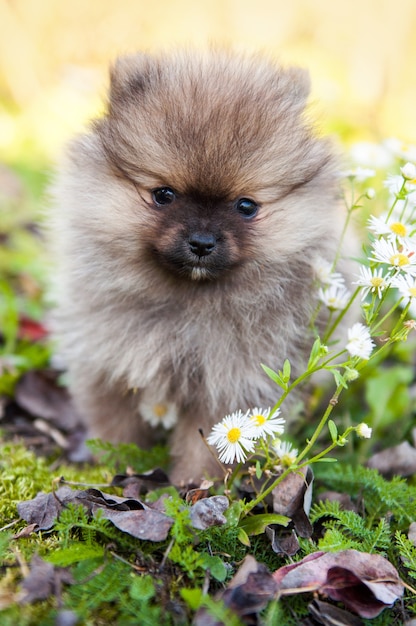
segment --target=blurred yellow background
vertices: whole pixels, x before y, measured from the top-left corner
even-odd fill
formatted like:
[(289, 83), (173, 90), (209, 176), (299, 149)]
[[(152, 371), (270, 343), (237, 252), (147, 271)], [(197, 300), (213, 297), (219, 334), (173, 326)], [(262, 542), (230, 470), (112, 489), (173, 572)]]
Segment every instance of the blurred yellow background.
[(108, 64), (116, 55), (137, 50), (151, 50), (189, 44), (201, 47), (211, 43), (220, 43), (246, 50), (264, 50), (286, 64), (298, 64), (309, 68), (312, 78), (312, 98), (324, 129), (334, 133), (347, 142), (357, 139), (378, 140), (393, 136), (408, 142), (416, 142), (416, 0), (71, 0), (0, 0), (0, 159), (12, 163), (19, 159), (36, 162), (48, 162), (57, 155), (65, 139), (99, 111), (105, 91)]

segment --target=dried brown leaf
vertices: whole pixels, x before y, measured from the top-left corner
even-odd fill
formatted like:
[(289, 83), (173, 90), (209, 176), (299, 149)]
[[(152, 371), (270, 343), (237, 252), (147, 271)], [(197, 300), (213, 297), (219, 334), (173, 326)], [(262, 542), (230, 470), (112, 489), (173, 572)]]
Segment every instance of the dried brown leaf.
[(309, 538), (312, 534), (312, 526), (308, 518), (311, 503), (313, 480), (313, 472), (308, 466), (297, 472), (290, 473), (272, 492), (273, 498), (273, 508), (274, 512), (291, 517), (296, 531), (299, 536)]
[(354, 611), (362, 617), (369, 618), (375, 617), (385, 608), (391, 606), (403, 593), (403, 585), (396, 570), (390, 562), (380, 555), (363, 553), (355, 550), (345, 550), (339, 552), (329, 553), (318, 552), (308, 556), (300, 562), (282, 567), (273, 574), (275, 580), (278, 584), (280, 594), (292, 594), (304, 591), (319, 591), (334, 600), (341, 601), (350, 609)]
[(39, 530), (49, 530), (53, 525), (55, 520), (65, 505), (76, 501), (77, 496), (82, 492), (74, 490), (67, 486), (62, 486), (55, 492), (47, 494), (42, 492), (38, 493), (34, 499), (18, 503), (17, 508), (20, 517), (30, 524), (36, 524)]
[(166, 538), (173, 523), (173, 519), (158, 511), (150, 509), (142, 510), (119, 510), (112, 508), (103, 509), (99, 507), (102, 512), (103, 517), (109, 520), (119, 529), (139, 539), (153, 541), (157, 542), (162, 541)]
[(191, 506), (190, 513), (191, 522), (193, 527), (200, 530), (204, 530), (215, 525), (222, 525), (227, 521), (223, 514), (230, 504), (226, 496), (212, 496), (212, 497), (200, 499)]
[(396, 475), (406, 477), (416, 473), (416, 449), (409, 442), (405, 441), (396, 446), (388, 448), (372, 456), (368, 463), (368, 467), (378, 470), (385, 477), (390, 478)]
[(37, 600), (45, 599), (51, 596), (60, 596), (63, 583), (69, 584), (73, 583), (73, 579), (69, 571), (65, 568), (57, 567), (42, 560), (39, 556), (35, 555), (32, 559), (29, 573), (22, 582), (22, 591), (19, 598), (19, 603), (24, 604), (31, 603)]

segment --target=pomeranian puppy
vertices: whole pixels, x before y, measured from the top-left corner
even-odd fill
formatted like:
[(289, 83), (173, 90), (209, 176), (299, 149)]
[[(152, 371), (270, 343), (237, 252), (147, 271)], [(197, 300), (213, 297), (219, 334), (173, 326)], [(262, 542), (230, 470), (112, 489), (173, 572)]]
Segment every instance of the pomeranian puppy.
[(264, 59), (214, 51), (208, 53), (140, 54), (118, 59), (112, 70), (107, 113), (71, 143), (54, 183), (54, 236), (57, 264), (57, 290), (56, 333), (68, 371), (70, 391), (91, 435), (115, 442), (134, 442), (144, 447), (154, 442), (158, 422), (171, 427), (172, 481), (196, 480), (216, 467), (197, 430), (208, 434), (212, 426), (233, 410), (273, 406), (279, 391), (262, 370), (261, 363), (278, 369), (288, 357), (295, 375), (300, 373), (313, 339), (307, 327), (317, 301), (313, 267), (318, 256), (332, 261), (342, 220), (337, 204), (336, 165), (329, 142), (316, 136), (304, 114), (309, 90), (308, 74), (297, 68), (282, 69)]

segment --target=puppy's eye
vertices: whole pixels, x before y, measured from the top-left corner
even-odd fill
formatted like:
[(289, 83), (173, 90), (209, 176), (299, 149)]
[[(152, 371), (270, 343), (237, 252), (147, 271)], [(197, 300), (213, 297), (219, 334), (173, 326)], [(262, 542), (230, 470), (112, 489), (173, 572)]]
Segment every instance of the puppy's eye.
[(173, 203), (176, 198), (176, 194), (171, 188), (167, 187), (161, 187), (153, 190), (152, 195), (154, 202), (158, 205), (167, 205)]
[(246, 198), (241, 198), (236, 202), (235, 206), (238, 212), (244, 217), (248, 219), (253, 217), (257, 214), (259, 207), (256, 202), (250, 199)]

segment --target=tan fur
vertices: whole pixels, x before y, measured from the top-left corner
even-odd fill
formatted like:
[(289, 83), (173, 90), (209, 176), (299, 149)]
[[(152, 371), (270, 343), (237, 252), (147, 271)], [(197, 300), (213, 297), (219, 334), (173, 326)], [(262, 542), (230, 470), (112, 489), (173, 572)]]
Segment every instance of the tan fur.
[[(282, 69), (261, 58), (251, 58), (219, 52), (151, 56), (139, 55), (120, 59), (112, 70), (108, 113), (71, 144), (53, 187), (55, 210), (53, 237), (58, 261), (56, 331), (69, 374), (71, 392), (93, 436), (148, 445), (152, 439), (152, 428), (142, 422), (139, 413), (140, 402), (174, 403), (180, 417), (171, 437), (174, 481), (196, 479), (214, 466), (198, 434), (199, 427), (207, 434), (213, 424), (234, 409), (274, 405), (278, 390), (262, 371), (261, 362), (275, 369), (288, 357), (298, 373), (312, 341), (307, 326), (316, 301), (311, 265), (318, 254), (331, 261), (341, 220), (336, 207), (336, 185), (332, 153), (326, 141), (315, 137), (303, 115), (309, 88), (307, 75), (299, 69)], [(190, 223), (217, 232), (226, 269), (211, 273), (210, 258), (202, 259), (187, 276), (171, 271), (160, 259), (176, 245)], [(177, 206), (155, 207), (151, 191), (162, 186), (170, 187), (178, 194)], [(255, 218), (246, 220), (235, 209), (235, 201), (242, 197), (255, 200), (260, 208)]]

